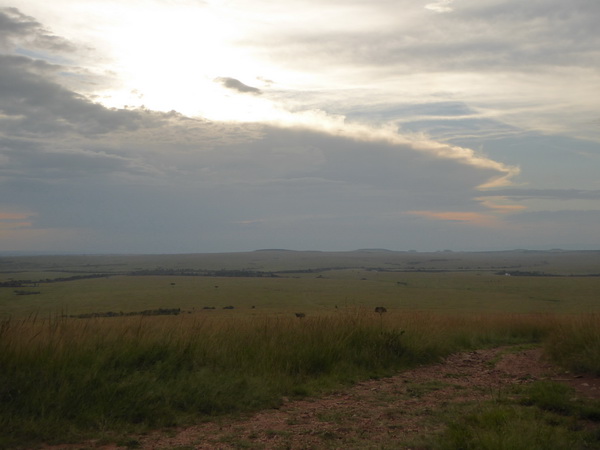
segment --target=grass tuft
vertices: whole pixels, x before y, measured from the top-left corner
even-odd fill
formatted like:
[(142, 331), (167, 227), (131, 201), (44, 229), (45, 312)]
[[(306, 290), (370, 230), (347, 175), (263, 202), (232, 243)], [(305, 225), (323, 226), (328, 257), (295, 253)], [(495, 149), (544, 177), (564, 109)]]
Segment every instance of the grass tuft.
[(520, 388), (509, 396), (496, 399), (482, 405), (472, 406), (470, 411), (452, 417), (447, 423), (446, 429), (433, 441), (432, 448), (437, 450), (452, 449), (481, 449), (488, 450), (513, 449), (518, 450), (575, 449), (598, 448), (600, 437), (596, 426), (591, 425), (585, 426), (584, 421), (594, 420), (592, 412), (597, 412), (599, 402), (594, 402), (575, 399), (571, 388), (561, 383), (545, 381), (539, 381)]
[(580, 434), (572, 432), (568, 419), (554, 417), (548, 413), (513, 405), (489, 405), (450, 423), (448, 427), (436, 444), (435, 449), (493, 450), (509, 449), (514, 450), (539, 450), (558, 449), (570, 450), (578, 448), (584, 448), (586, 438)]
[(590, 315), (578, 316), (569, 321), (564, 321), (559, 324), (549, 338), (546, 345), (547, 353), (557, 362), (565, 367), (577, 372), (583, 372), (600, 376), (600, 314), (588, 314)]

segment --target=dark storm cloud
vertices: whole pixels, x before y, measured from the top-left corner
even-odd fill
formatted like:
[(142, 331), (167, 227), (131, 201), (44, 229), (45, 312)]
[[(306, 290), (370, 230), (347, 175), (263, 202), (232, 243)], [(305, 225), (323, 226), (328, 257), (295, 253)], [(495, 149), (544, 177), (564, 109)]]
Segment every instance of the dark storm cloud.
[(255, 126), (229, 126), (186, 117), (174, 112), (164, 113), (141, 109), (134, 110), (110, 108), (97, 104), (57, 83), (54, 76), (63, 67), (23, 56), (0, 54), (0, 177), (24, 177), (30, 180), (52, 180), (115, 174), (130, 174), (138, 176), (161, 173), (168, 168), (175, 167), (173, 154), (253, 139), (257, 131)]
[(243, 93), (256, 94), (261, 94), (262, 92), (260, 89), (253, 87), (247, 85), (234, 78), (224, 77), (220, 77), (215, 79), (215, 81), (221, 84), (227, 88), (233, 90)]
[(103, 177), (118, 174), (145, 174), (149, 170), (144, 168), (143, 163), (134, 157), (110, 153), (108, 149), (96, 148), (89, 144), (83, 147), (69, 149), (59, 145), (48, 143), (42, 144), (34, 140), (0, 138), (0, 155), (3, 159), (0, 163), (0, 178), (7, 182), (16, 179), (29, 182), (42, 184), (59, 182), (60, 180), (68, 182), (82, 180), (90, 180), (95, 177)]
[(16, 8), (11, 7), (7, 8), (0, 8), (0, 48), (8, 49), (21, 44), (26, 44), (41, 49), (53, 51), (72, 51), (75, 47), (69, 42), (63, 38), (54, 35), (48, 31), (38, 22), (33, 18), (26, 15)]
[(138, 112), (123, 110), (111, 110), (87, 100), (83, 97), (49, 80), (43, 74), (58, 70), (58, 68), (45, 62), (20, 56), (0, 55), (0, 110), (11, 119), (0, 122), (0, 127), (9, 128), (16, 134), (47, 134), (73, 132), (84, 134), (104, 133), (122, 128), (133, 129), (139, 126), (140, 116)]

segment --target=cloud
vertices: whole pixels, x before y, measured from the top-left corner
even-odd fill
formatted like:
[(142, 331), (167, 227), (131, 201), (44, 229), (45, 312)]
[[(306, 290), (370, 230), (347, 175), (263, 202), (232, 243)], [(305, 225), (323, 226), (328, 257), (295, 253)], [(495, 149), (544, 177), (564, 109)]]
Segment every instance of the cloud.
[[(2, 140), (0, 151), (5, 157), (0, 172), (1, 190), (7, 194), (12, 206), (26, 207), (35, 212), (29, 221), (31, 230), (73, 230), (72, 248), (109, 248), (131, 251), (174, 251), (240, 249), (248, 245), (263, 246), (273, 241), (301, 248), (305, 246), (348, 248), (362, 225), (380, 231), (386, 222), (402, 223), (400, 212), (419, 208), (470, 207), (477, 186), (485, 183), (497, 170), (467, 165), (456, 159), (440, 158), (431, 153), (417, 150), (408, 142), (362, 139), (305, 128), (235, 124), (218, 124), (165, 115), (145, 121), (143, 112), (135, 112), (139, 117), (138, 126), (127, 128), (116, 126), (101, 133), (89, 132), (88, 126), (75, 121), (67, 131), (58, 129), (47, 134), (14, 128)], [(91, 110), (101, 117), (120, 114), (118, 110)], [(153, 246), (147, 240), (165, 233), (172, 237), (158, 239)], [(201, 230), (203, 239), (194, 238), (194, 230)], [(324, 232), (336, 239), (318, 238)], [(27, 234), (20, 233), (23, 246)], [(41, 236), (29, 242), (40, 242)]]
[(463, 223), (482, 227), (501, 228), (506, 226), (501, 222), (494, 215), (475, 212), (447, 211), (421, 211), (407, 211), (406, 214), (423, 217), (429, 219), (451, 222)]
[(600, 216), (600, 209), (576, 210), (567, 207), (561, 210), (553, 211), (528, 211), (505, 218), (512, 228), (519, 229), (519, 235), (524, 237), (522, 248), (544, 248), (550, 248), (549, 243), (557, 244), (553, 248), (574, 249), (597, 249), (598, 245), (594, 241), (592, 236), (597, 233)]
[(2, 208), (0, 208), (0, 232), (4, 233), (10, 230), (19, 230), (28, 228), (32, 226), (31, 218), (35, 215), (33, 213), (11, 212), (2, 211)]
[[(360, 63), (363, 73), (370, 74), (366, 69), (377, 67), (379, 75), (397, 72), (403, 67), (414, 70), (429, 70), (442, 72), (465, 72), (475, 68), (490, 73), (500, 69), (504, 72), (528, 72), (541, 65), (558, 67), (568, 63), (593, 67), (598, 57), (595, 50), (600, 39), (594, 31), (593, 6), (589, 0), (577, 0), (567, 4), (559, 0), (552, 0), (542, 3), (511, 1), (500, 2), (462, 1), (460, 9), (451, 14), (430, 15), (428, 11), (415, 9), (414, 2), (404, 2), (401, 6), (406, 14), (390, 14), (390, 5), (385, 2), (372, 2), (362, 16), (375, 17), (388, 13), (389, 19), (376, 22), (360, 21), (361, 16), (348, 17), (348, 23), (354, 24), (352, 28), (331, 32), (327, 22), (316, 22), (312, 28), (290, 27), (286, 29), (266, 29), (264, 40), (272, 39), (272, 33), (281, 33), (276, 41), (270, 40), (269, 55), (291, 65), (302, 67), (315, 64), (326, 74), (328, 68), (347, 63), (351, 69)], [(443, 0), (428, 4), (426, 8), (441, 11), (449, 11), (451, 2)], [(255, 36), (251, 44), (262, 47), (267, 45)]]
[[(535, 146), (526, 125), (505, 122), (507, 110), (516, 117), (551, 117), (547, 104), (560, 109), (565, 90), (554, 89), (569, 71), (585, 86), (569, 86), (573, 104), (582, 102), (581, 92), (594, 86), (586, 70), (593, 74), (594, 46), (565, 39), (559, 46), (565, 54), (548, 55), (544, 50), (553, 43), (552, 26), (563, 36), (587, 24), (581, 14), (557, 5), (559, 13), (539, 16), (541, 6), (476, 2), (465, 0), (450, 14), (433, 14), (414, 2), (339, 2), (325, 7), (324, 16), (345, 15), (333, 28), (303, 1), (293, 5), (315, 19), (314, 27), (306, 28), (294, 16), (285, 16), (295, 27), (267, 21), (263, 31), (246, 40), (244, 24), (237, 31), (248, 49), (277, 64), (257, 64), (239, 75), (241, 79), (270, 80), (268, 93), (230, 77), (205, 76), (204, 83), (233, 106), (244, 105), (254, 122), (214, 120), (145, 108), (103, 106), (106, 78), (94, 66), (77, 67), (89, 61), (67, 45), (51, 45), (53, 35), (35, 20), (14, 10), (0, 14), (0, 44), (6, 51), (0, 55), (0, 190), (3, 194), (0, 240), (2, 248), (86, 251), (173, 252), (250, 250), (261, 247), (340, 249), (367, 247), (431, 250), (453, 246), (458, 249), (509, 248), (554, 242), (550, 231), (542, 238), (535, 228), (548, 227), (565, 242), (569, 234), (560, 227), (575, 224), (565, 212), (547, 215), (531, 210), (535, 202), (553, 202), (554, 209), (573, 210), (575, 202), (584, 202), (590, 213), (575, 215), (585, 221), (580, 241), (597, 243), (594, 206), (600, 196), (596, 178), (588, 176), (587, 188), (577, 175), (559, 185), (568, 163), (572, 174), (594, 172), (589, 161), (597, 147), (572, 140), (560, 142), (553, 136), (539, 137)], [(182, 86), (176, 93), (202, 100), (195, 87)], [(568, 151), (554, 168), (557, 153), (548, 153), (550, 143)], [(177, 60), (173, 56), (155, 52), (152, 63)], [(586, 172), (572, 156), (585, 149)], [(258, 104), (270, 106), (264, 117), (255, 113)], [(138, 90), (140, 96), (149, 97), (143, 85), (126, 87)], [(217, 73), (238, 73), (234, 67), (219, 68)], [(432, 2), (429, 6), (450, 8), (450, 2)], [(256, 14), (270, 10), (259, 1)], [(545, 189), (540, 180), (550, 180), (553, 189)], [(256, 4), (240, 2), (241, 11)], [(392, 12), (406, 7), (406, 16)]]
[[(85, 98), (61, 86), (47, 75), (61, 69), (54, 65), (20, 56), (0, 55), (0, 79), (4, 80), (4, 88), (0, 88), (0, 97), (6, 120), (0, 121), (0, 130), (4, 129), (8, 136), (24, 139), (39, 136), (67, 139), (72, 149), (46, 151), (38, 160), (47, 162), (49, 168), (55, 167), (61, 153), (71, 160), (71, 167), (80, 167), (84, 162), (104, 171), (116, 166), (127, 167), (127, 171), (134, 171), (149, 165), (140, 162), (138, 156), (121, 156), (108, 144), (118, 136), (122, 152), (129, 147), (134, 154), (142, 141), (147, 148), (156, 146), (162, 140), (168, 145), (173, 145), (168, 139), (187, 140), (189, 146), (205, 146), (212, 141), (214, 145), (227, 145), (227, 139), (237, 133), (244, 142), (252, 142), (255, 138), (251, 126), (210, 124), (172, 113), (157, 113), (145, 110), (110, 109), (91, 102)], [(435, 142), (424, 138), (412, 139), (401, 135), (392, 128), (366, 126), (355, 123), (348, 123), (342, 118), (310, 111), (306, 113), (288, 115), (290, 122), (284, 122), (281, 126), (305, 126), (318, 132), (339, 136), (342, 142), (353, 140), (372, 143), (385, 142), (390, 145), (425, 153), (438, 158), (454, 160), (481, 170), (487, 173), (488, 179), (481, 182), (482, 187), (506, 184), (510, 178), (518, 174), (518, 169), (490, 159), (467, 148)], [(26, 152), (19, 156), (13, 151), (8, 150), (4, 153), (16, 161), (25, 161), (28, 157)], [(223, 78), (220, 82), (240, 90), (238, 81), (230, 78)], [(312, 153), (309, 147), (303, 147), (297, 153), (305, 158)], [(82, 143), (76, 140), (82, 138), (88, 140), (84, 148), (77, 149)], [(241, 90), (252, 92), (254, 88), (246, 87)], [(101, 139), (102, 143), (92, 143), (92, 139)], [(291, 154), (289, 150), (286, 157), (289, 164)], [(271, 164), (277, 159), (273, 154)], [(143, 135), (151, 140), (140, 139)], [(129, 144), (123, 149), (125, 140)], [(15, 145), (14, 138), (10, 145)]]
[(568, 189), (538, 189), (510, 188), (491, 191), (491, 192), (482, 194), (482, 196), (487, 195), (493, 197), (499, 196), (512, 199), (512, 200), (535, 199), (569, 200), (600, 200), (600, 190)]
[[(478, 187), (516, 175), (516, 169), (495, 161), (467, 148), (436, 142), (421, 136), (403, 136), (393, 127), (363, 125), (322, 111), (290, 112), (285, 121), (261, 124), (213, 122), (176, 113), (165, 113), (141, 109), (106, 108), (64, 86), (56, 76), (64, 67), (21, 55), (0, 55), (0, 98), (3, 112), (0, 118), (0, 182), (3, 192), (9, 192), (10, 208), (26, 208), (33, 213), (24, 220), (12, 220), (12, 234), (1, 238), (17, 240), (23, 245), (39, 245), (45, 237), (54, 236), (69, 249), (104, 248), (132, 251), (190, 251), (190, 247), (208, 250), (243, 248), (250, 242), (257, 247), (278, 243), (282, 246), (351, 247), (362, 226), (390, 234), (391, 223), (401, 223), (407, 210), (471, 207)], [(259, 91), (229, 77), (218, 81), (226, 87), (246, 94)], [(161, 237), (153, 247), (147, 243)], [(325, 230), (328, 237), (317, 238)], [(199, 229), (204, 238), (198, 242)]]
[(582, 211), (594, 210), (600, 208), (600, 191), (596, 190), (570, 189), (533, 189), (511, 188), (490, 191), (477, 198), (481, 205), (509, 214), (518, 212), (520, 210), (526, 212), (552, 212), (561, 211), (566, 209)]
[[(372, 106), (406, 103), (410, 105), (461, 99), (482, 117), (495, 118), (514, 127), (537, 130), (547, 133), (563, 133), (600, 140), (600, 131), (588, 123), (598, 109), (588, 93), (599, 90), (598, 79), (600, 36), (595, 30), (595, 5), (589, 0), (533, 2), (503, 1), (486, 2), (466, 0), (451, 14), (432, 14), (416, 2), (400, 2), (395, 6), (403, 11), (397, 15), (390, 2), (369, 2), (364, 11), (351, 11), (345, 22), (354, 26), (332, 30), (326, 20), (316, 18), (311, 28), (273, 25), (252, 35), (246, 45), (267, 55), (266, 59), (293, 73), (312, 73), (311, 68), (318, 68), (318, 76), (310, 77), (311, 85), (301, 87), (300, 98), (309, 98), (313, 107), (328, 110), (364, 110)], [(444, 2), (432, 2), (440, 7), (448, 4)]]
[(227, 88), (233, 90), (243, 93), (254, 94), (258, 95), (262, 93), (260, 89), (253, 87), (247, 85), (234, 78), (224, 77), (220, 77), (215, 79), (215, 81), (221, 84)]
[(0, 128), (9, 128), (22, 135), (29, 134), (39, 134), (43, 135), (72, 132), (83, 134), (105, 133), (117, 129), (131, 129), (139, 127), (141, 116), (139, 112), (124, 110), (110, 110), (98, 104), (94, 104), (82, 96), (59, 85), (46, 75), (61, 69), (45, 62), (18, 56), (0, 55), (0, 108), (3, 114), (12, 119), (0, 122)]
[(474, 198), (479, 201), (481, 205), (485, 207), (496, 211), (502, 213), (507, 213), (505, 214), (521, 211), (527, 208), (525, 205), (507, 204), (508, 198), (501, 196), (494, 196), (489, 198), (483, 197)]
[(24, 14), (16, 8), (12, 7), (0, 8), (0, 43), (0, 49), (9, 49), (21, 45), (28, 46), (39, 49), (51, 51), (70, 52), (76, 48), (70, 42), (63, 38), (52, 34), (33, 18)]
[(435, 3), (432, 3), (425, 5), (425, 8), (439, 13), (444, 13), (453, 11), (453, 7), (452, 9), (451, 5), (453, 2), (453, 0), (440, 0)]

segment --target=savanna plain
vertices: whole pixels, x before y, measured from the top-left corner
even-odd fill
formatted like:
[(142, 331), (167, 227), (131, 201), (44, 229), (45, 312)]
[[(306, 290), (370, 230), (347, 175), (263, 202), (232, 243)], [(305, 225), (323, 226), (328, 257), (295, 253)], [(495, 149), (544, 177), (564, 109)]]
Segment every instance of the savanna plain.
[[(0, 256), (0, 448), (368, 448), (461, 449), (600, 449), (600, 395), (584, 395), (564, 380), (585, 379), (594, 385), (600, 375), (600, 251), (420, 252), (396, 252), (376, 249), (350, 252), (303, 252), (276, 250), (224, 254)], [(160, 444), (159, 435), (173, 437), (201, 424), (235, 430), (253, 416), (308, 401), (318, 406), (319, 400), (368, 383), (390, 383), (404, 374), (404, 387), (379, 396), (377, 402), (388, 408), (384, 430), (380, 424), (376, 440), (359, 419), (323, 407), (313, 419), (333, 426), (324, 432), (312, 425), (291, 432), (299, 419), (287, 417), (289, 429), (269, 428), (251, 432), (234, 431)], [(463, 355), (493, 355), (484, 362), (489, 374), (505, 355), (538, 355), (554, 376), (523, 375), (517, 383), (491, 389), (462, 382), (466, 375), (457, 369), (434, 381), (414, 375)], [(453, 401), (438, 402), (423, 415), (412, 414), (413, 422), (428, 422), (415, 433), (405, 432), (401, 417), (411, 416), (411, 401), (426, 403), (428, 396), (452, 386), (458, 392)], [(484, 397), (469, 395), (473, 389), (489, 390)]]

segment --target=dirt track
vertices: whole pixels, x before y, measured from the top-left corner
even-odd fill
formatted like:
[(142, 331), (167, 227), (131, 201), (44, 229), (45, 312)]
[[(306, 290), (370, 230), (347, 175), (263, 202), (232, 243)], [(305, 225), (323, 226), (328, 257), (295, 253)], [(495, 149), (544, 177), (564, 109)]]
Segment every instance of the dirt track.
[(394, 377), (364, 382), (346, 390), (321, 398), (286, 403), (278, 409), (261, 412), (242, 420), (232, 420), (203, 424), (179, 430), (167, 436), (163, 434), (152, 434), (140, 440), (142, 448), (156, 449), (175, 448), (214, 449), (246, 448), (283, 449), (344, 448), (414, 448), (420, 437), (439, 431), (440, 423), (432, 419), (436, 411), (463, 402), (476, 402), (490, 399), (511, 384), (529, 383), (536, 380), (547, 379), (566, 382), (574, 386), (580, 396), (600, 398), (600, 379), (573, 376), (546, 362), (540, 349), (519, 350), (505, 347), (453, 355), (441, 363), (405, 372)]
[[(243, 448), (274, 449), (419, 449), (419, 440), (438, 431), (444, 426), (435, 418), (438, 411), (447, 411), (463, 403), (475, 404), (495, 398), (511, 385), (529, 383), (538, 380), (552, 380), (566, 383), (574, 387), (578, 397), (600, 400), (600, 378), (579, 376), (566, 372), (547, 362), (539, 348), (502, 347), (452, 355), (439, 364), (414, 369), (389, 378), (366, 381), (344, 390), (324, 397), (299, 401), (287, 401), (279, 408), (260, 412), (243, 419), (222, 419), (181, 429), (154, 432), (130, 441), (130, 446), (145, 449), (235, 449)], [(47, 449), (77, 449), (88, 448), (110, 450), (128, 447), (104, 446), (92, 442), (86, 444), (43, 447)]]

